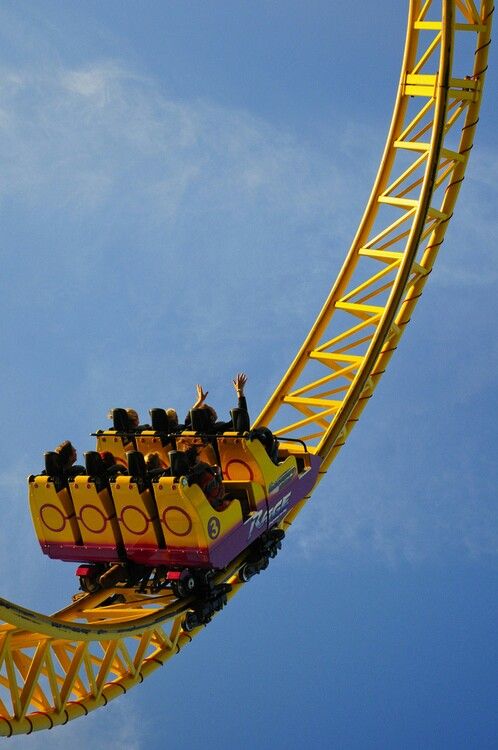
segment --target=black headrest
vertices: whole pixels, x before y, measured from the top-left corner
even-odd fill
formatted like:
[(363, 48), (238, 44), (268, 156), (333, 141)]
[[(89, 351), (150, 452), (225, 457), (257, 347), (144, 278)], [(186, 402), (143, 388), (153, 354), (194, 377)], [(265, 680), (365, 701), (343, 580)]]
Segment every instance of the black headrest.
[(112, 417), (113, 425), (114, 429), (120, 432), (127, 432), (130, 430), (129, 423), (129, 418), (127, 413), (124, 408), (116, 408), (112, 410)]
[(137, 482), (144, 481), (146, 478), (146, 468), (145, 459), (142, 453), (138, 451), (127, 452), (129, 475)]
[(274, 438), (273, 434), (269, 428), (262, 426), (255, 429), (251, 431), (251, 438), (259, 440), (267, 450), (271, 449), (273, 442)]
[(234, 408), (230, 412), (232, 419), (232, 423), (235, 431), (241, 433), (249, 431), (250, 427), (250, 422), (249, 415), (246, 409)]
[(165, 410), (161, 408), (152, 408), (149, 412), (151, 417), (152, 427), (155, 431), (167, 433), (171, 432), (171, 426), (167, 415)]
[(194, 431), (206, 433), (213, 432), (214, 424), (211, 413), (208, 409), (190, 409), (191, 429)]
[(187, 474), (190, 468), (189, 463), (184, 452), (178, 451), (169, 451), (168, 455), (170, 463), (171, 469), (171, 473), (173, 477), (178, 478), (182, 476)]
[(274, 463), (278, 463), (278, 454), (279, 442), (270, 429), (264, 426), (261, 426), (250, 431), (249, 436), (249, 440), (258, 439), (262, 444), (270, 457)]
[(47, 476), (51, 477), (55, 477), (62, 476), (63, 472), (61, 458), (58, 453), (51, 451), (44, 454), (45, 465), (45, 469)]
[(105, 476), (107, 472), (105, 463), (99, 453), (95, 451), (89, 451), (84, 453), (85, 459), (85, 465), (88, 476), (99, 477)]

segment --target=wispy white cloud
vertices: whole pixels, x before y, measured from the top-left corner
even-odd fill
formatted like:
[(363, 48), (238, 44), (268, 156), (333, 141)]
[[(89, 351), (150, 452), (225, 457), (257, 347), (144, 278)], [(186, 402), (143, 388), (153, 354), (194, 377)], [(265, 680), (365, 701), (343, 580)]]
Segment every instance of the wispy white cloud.
[(428, 561), (444, 560), (453, 555), (483, 560), (498, 556), (498, 528), (494, 506), (480, 496), (477, 502), (475, 489), (464, 493), (445, 491), (441, 484), (427, 474), (427, 495), (421, 495), (415, 503), (410, 482), (398, 486), (399, 474), (395, 475), (396, 486), (388, 470), (383, 476), (372, 471), (371, 463), (361, 468), (365, 475), (364, 482), (354, 478), (334, 484), (332, 473), (328, 480), (333, 487), (331, 491), (316, 491), (311, 501), (296, 523), (289, 538), (294, 553), (316, 564), (317, 560), (333, 565), (338, 561), (347, 561), (353, 565), (362, 565), (367, 561), (390, 565), (398, 565), (405, 562), (416, 565)]
[(137, 707), (126, 695), (120, 701), (114, 701), (110, 703), (103, 709), (98, 709), (87, 717), (83, 717), (68, 724), (51, 730), (32, 734), (29, 738), (23, 736), (10, 738), (9, 746), (13, 748), (26, 748), (28, 741), (31, 750), (60, 750), (70, 747), (74, 750), (85, 750), (89, 747), (94, 747), (98, 750), (105, 748), (112, 750), (141, 750), (148, 746), (143, 733), (148, 721), (136, 713)]
[[(58, 292), (58, 302), (72, 300), (74, 275), (86, 291), (97, 284), (107, 325), (97, 339), (96, 350), (113, 356), (90, 357), (83, 376), (75, 386), (81, 403), (92, 403), (111, 383), (119, 402), (121, 391), (138, 392), (145, 382), (150, 392), (158, 391), (168, 378), (186, 404), (193, 387), (177, 374), (178, 358), (172, 363), (169, 348), (155, 346), (160, 325), (196, 333), (175, 344), (181, 361), (187, 361), (195, 383), (199, 369), (207, 379), (219, 379), (220, 359), (229, 372), (239, 368), (242, 341), (244, 357), (267, 355), (265, 376), (273, 383), (282, 371), (282, 352), (300, 331), (304, 334), (349, 244), (377, 160), (372, 147), (382, 139), (353, 123), (335, 131), (335, 160), (318, 148), (243, 111), (230, 110), (205, 101), (173, 101), (154, 80), (138, 75), (120, 62), (102, 61), (75, 68), (53, 63), (36, 70), (32, 68), (2, 69), (0, 88), (0, 158), (4, 166), (0, 200), (18, 203), (24, 212), (60, 221), (78, 237), (74, 256), (53, 230), (51, 252), (66, 283)], [(363, 544), (366, 537), (372, 554), (412, 556), (424, 555), (420, 518), (383, 502), (365, 507), (356, 499), (364, 494), (364, 487), (345, 506), (335, 505), (329, 523), (320, 521), (323, 510), (311, 511), (313, 529), (334, 528), (333, 543), (340, 550)], [(487, 254), (489, 242), (496, 231), (496, 217), (489, 204), (482, 221), (474, 222), (483, 195), (496, 189), (497, 155), (489, 154), (478, 158), (459, 210), (465, 233), (480, 249), (474, 258)], [(494, 273), (492, 261), (470, 267), (457, 262), (467, 242), (459, 242), (450, 266), (447, 261), (448, 239), (432, 281), (445, 285), (488, 284)], [(29, 257), (23, 270), (27, 289), (31, 273), (37, 292), (32, 298), (32, 306), (44, 304), (58, 278), (47, 273), (42, 291)], [(126, 319), (129, 347), (142, 346), (131, 362), (127, 347), (113, 347), (115, 327)], [(203, 289), (203, 304), (192, 304), (188, 289)], [(137, 289), (148, 288), (147, 304), (136, 306)], [(313, 546), (329, 536), (310, 531)], [(166, 289), (168, 310), (157, 304)], [(233, 298), (249, 313), (234, 312)], [(125, 306), (133, 303), (133, 320), (129, 319)], [(309, 546), (303, 527), (301, 547)]]
[[(421, 391), (419, 404), (402, 403), (403, 393), (401, 388), (394, 394), (397, 402), (376, 393), (375, 418), (364, 416), (363, 432), (352, 436), (292, 528), (291, 545), (295, 555), (332, 564), (344, 560), (352, 565), (376, 562), (389, 565), (431, 563), (450, 559), (454, 556), (459, 559), (496, 560), (498, 553), (498, 520), (496, 514), (496, 465), (475, 441), (476, 431), (461, 423), (466, 413), (458, 402), (459, 395), (447, 401), (437, 388), (433, 399), (441, 398), (441, 410), (424, 404)], [(455, 419), (445, 420), (444, 410), (450, 410)]]
[[(69, 313), (92, 292), (100, 299), (100, 311), (107, 321), (95, 346), (107, 350), (126, 317), (130, 347), (136, 341), (154, 352), (157, 372), (168, 372), (171, 346), (194, 367), (220, 369), (208, 354), (214, 341), (230, 375), (240, 364), (240, 340), (249, 359), (264, 343), (273, 356), (274, 342), (304, 334), (313, 314), (308, 298), (324, 295), (350, 241), (359, 194), (365, 191), (362, 154), (356, 154), (358, 169), (352, 169), (351, 132), (337, 130), (338, 163), (314, 146), (243, 111), (235, 111), (204, 101), (179, 101), (168, 98), (156, 81), (139, 76), (121, 64), (106, 60), (75, 69), (48, 63), (41, 69), (3, 69), (0, 93), (0, 157), (4, 166), (0, 200), (34, 221), (32, 236), (42, 236), (43, 247), (7, 248), (8, 254), (19, 258), (15, 270), (36, 309), (54, 309), (49, 326), (60, 336), (56, 310), (65, 307)], [(145, 355), (131, 363), (127, 350), (114, 348), (113, 355), (88, 364), (87, 395), (102, 381), (119, 381), (119, 374), (126, 365), (129, 384), (151, 376)], [(42, 289), (31, 259), (40, 251), (46, 266)], [(196, 336), (172, 337), (178, 323)], [(194, 304), (190, 289), (202, 290), (202, 304)], [(274, 380), (281, 371), (281, 361), (276, 359)], [(136, 305), (137, 295), (145, 293), (145, 304)], [(125, 311), (127, 304), (133, 307), (133, 320)], [(164, 347), (157, 351), (158, 330)]]
[[(151, 221), (164, 225), (181, 209), (189, 215), (203, 206), (206, 214), (213, 210), (242, 212), (255, 203), (267, 211), (283, 213), (294, 225), (310, 219), (325, 222), (325, 215), (339, 215), (347, 202), (343, 194), (343, 178), (332, 162), (325, 163), (321, 154), (245, 112), (232, 111), (206, 102), (180, 102), (168, 99), (153, 81), (135, 75), (116, 63), (105, 62), (74, 70), (55, 67), (48, 71), (2, 69), (1, 103), (3, 144), (1, 156), (9, 170), (2, 184), (4, 194), (21, 193), (24, 200), (58, 206), (53, 197), (63, 198), (63, 207), (75, 212), (88, 213), (104, 207), (117, 190), (128, 210), (134, 208), (134, 220), (143, 223)], [(113, 203), (113, 213), (117, 213), (121, 203)]]
[[(135, 74), (122, 65), (108, 60), (72, 70), (56, 64), (49, 70), (4, 70), (0, 91), (0, 157), (7, 167), (0, 197), (15, 196), (25, 208), (63, 216), (67, 224), (92, 224), (95, 231), (76, 246), (86, 263), (78, 266), (79, 278), (90, 287), (94, 283), (88, 268), (113, 269), (112, 245), (140, 237), (140, 261), (131, 277), (127, 265), (133, 262), (134, 250), (128, 246), (116, 259), (115, 278), (126, 301), (133, 301), (144, 265), (152, 270), (145, 275), (157, 300), (166, 278), (170, 310), (181, 321), (182, 329), (197, 332), (182, 343), (182, 357), (210, 382), (219, 378), (219, 356), (230, 371), (239, 367), (240, 350), (233, 342), (244, 341), (244, 356), (272, 349), (279, 336), (284, 342), (311, 321), (310, 298), (325, 290), (335, 271), (334, 263), (323, 265), (327, 254), (338, 261), (347, 245), (363, 177), (360, 168), (367, 159), (373, 172), (372, 142), (378, 136), (366, 133), (361, 149), (355, 124), (337, 133), (337, 165), (311, 146), (245, 112), (229, 110), (204, 101), (185, 102), (170, 100), (154, 81)], [(429, 544), (422, 516), (401, 505), (398, 497), (363, 505), (367, 488), (358, 485), (346, 504), (313, 505), (298, 542), (303, 550), (326, 544), (339, 551), (359, 547), (388, 558), (398, 555), (413, 559), (425, 555)], [(130, 321), (130, 336), (147, 343), (139, 358), (131, 362), (127, 348), (112, 348), (113, 356), (90, 359), (79, 388), (79, 402), (91, 403), (109, 383), (120, 388), (120, 371), (127, 370), (125, 385), (132, 392), (146, 382), (150, 391), (162, 389), (164, 379), (176, 380), (176, 392), (187, 404), (193, 389), (172, 369), (170, 352), (154, 347), (161, 311), (134, 305), (134, 321)], [(459, 212), (466, 234), (484, 248), (496, 228), (495, 213), (485, 210), (485, 221), (474, 223), (480, 196), (494, 187), (498, 161), (490, 153), (479, 158)], [(493, 276), (489, 267), (448, 265), (443, 252), (441, 267), (432, 276), (442, 284), (484, 284)], [(234, 290), (239, 280), (251, 280), (250, 314), (234, 317), (230, 295), (233, 275)], [(202, 288), (202, 275), (210, 272), (202, 304), (193, 305), (185, 290)], [(275, 382), (283, 367), (279, 348), (265, 366)], [(465, 389), (481, 389), (482, 374), (465, 369)], [(63, 264), (68, 247), (55, 244), (53, 251)], [(103, 331), (102, 350), (108, 349), (115, 333)], [(477, 535), (467, 531), (468, 547), (476, 546)], [(457, 244), (456, 255), (465, 252), (465, 242)], [(217, 358), (213, 359), (211, 342), (216, 341)], [(63, 271), (70, 276), (71, 258)]]

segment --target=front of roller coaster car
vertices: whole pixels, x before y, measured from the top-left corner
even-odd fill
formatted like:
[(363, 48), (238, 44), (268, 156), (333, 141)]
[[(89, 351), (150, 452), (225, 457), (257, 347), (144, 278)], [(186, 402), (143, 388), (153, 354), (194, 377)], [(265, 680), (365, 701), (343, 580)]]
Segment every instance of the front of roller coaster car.
[(82, 563), (79, 575), (89, 576), (91, 564), (103, 574), (111, 564), (143, 571), (160, 570), (169, 574), (170, 582), (183, 569), (222, 570), (259, 539), (265, 539), (299, 501), (308, 496), (317, 480), (320, 458), (308, 452), (303, 445), (289, 442), (281, 445), (278, 464), (272, 461), (261, 441), (234, 433), (207, 437), (185, 432), (177, 440), (177, 448), (184, 450), (191, 445), (202, 445), (215, 453), (222, 472), (225, 500), (221, 508), (215, 509), (199, 486), (190, 483), (187, 477), (161, 476), (153, 480), (124, 474), (105, 479), (82, 475), (65, 482), (58, 482), (52, 477), (44, 475), (32, 476), (29, 481), (30, 508), (35, 529), (43, 552), (54, 559)]

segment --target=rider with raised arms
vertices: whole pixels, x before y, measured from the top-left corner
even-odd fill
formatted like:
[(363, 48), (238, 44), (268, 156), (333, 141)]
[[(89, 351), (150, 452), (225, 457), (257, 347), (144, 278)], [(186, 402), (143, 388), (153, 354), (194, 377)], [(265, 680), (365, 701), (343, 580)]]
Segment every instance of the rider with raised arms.
[[(197, 384), (196, 388), (197, 392), (197, 400), (191, 409), (203, 409), (207, 410), (211, 417), (213, 433), (221, 433), (233, 430), (233, 425), (231, 420), (226, 422), (222, 421), (218, 421), (218, 415), (214, 408), (205, 402), (208, 395), (208, 391), (204, 391), (201, 385)], [(244, 388), (247, 381), (247, 377), (245, 373), (238, 373), (232, 382), (238, 398), (238, 408), (248, 411), (246, 399), (244, 393)], [(190, 414), (186, 415), (185, 423), (187, 430), (190, 423)]]

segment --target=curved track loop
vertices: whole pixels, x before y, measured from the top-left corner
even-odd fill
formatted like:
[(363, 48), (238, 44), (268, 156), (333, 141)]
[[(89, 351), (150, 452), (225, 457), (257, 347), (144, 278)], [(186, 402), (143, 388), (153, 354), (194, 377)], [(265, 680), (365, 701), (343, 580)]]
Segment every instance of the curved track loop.
[[(422, 291), (440, 248), (462, 182), (477, 123), (491, 34), (492, 0), (482, 0), (480, 7), (471, 0), (411, 0), (401, 77), (387, 143), (369, 201), (350, 250), (324, 306), (301, 349), (255, 424), (269, 424), (279, 436), (304, 438), (322, 458), (324, 473), (346, 440), (386, 368)], [(146, 595), (123, 587), (95, 595), (86, 595), (50, 618), (0, 599), (0, 731), (5, 736), (49, 728), (87, 714), (139, 683), (192, 639), (182, 628), (183, 613), (190, 602), (179, 603), (170, 595)], [(242, 584), (237, 575), (241, 558), (219, 578), (232, 583), (232, 597)], [(283, 522), (288, 526), (305, 503), (304, 499)], [(114, 604), (101, 605), (112, 593), (120, 596)]]
[[(280, 437), (298, 437), (312, 444), (327, 468), (347, 438), (387, 366), (422, 291), (442, 243), (464, 175), (477, 121), (490, 41), (492, 2), (483, 1), (479, 11), (472, 0), (414, 1), (410, 3), (407, 38), (398, 92), (385, 150), (365, 213), (343, 266), (322, 309), (299, 352), (255, 423), (269, 425)], [(477, 38), (472, 61), (469, 57), (470, 36)]]

